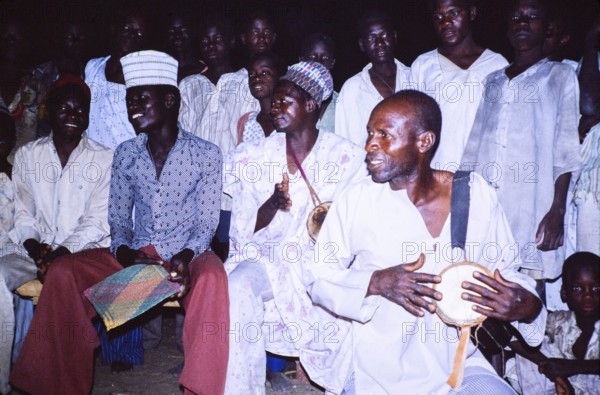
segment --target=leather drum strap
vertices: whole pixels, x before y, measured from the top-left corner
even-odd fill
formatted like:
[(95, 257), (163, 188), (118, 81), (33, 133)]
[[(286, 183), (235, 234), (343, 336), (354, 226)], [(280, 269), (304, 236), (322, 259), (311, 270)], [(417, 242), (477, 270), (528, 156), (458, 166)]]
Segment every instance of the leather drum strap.
[(454, 390), (458, 390), (462, 383), (464, 377), (464, 373), (466, 358), (467, 351), (470, 338), (470, 327), (466, 326), (460, 327), (460, 336), (459, 345), (454, 359), (454, 363), (453, 370), (447, 382)]
[[(451, 239), (452, 247), (456, 248), (465, 249), (467, 228), (469, 215), (470, 201), (470, 188), (469, 183), (471, 171), (457, 171), (454, 176), (452, 188), (451, 203)], [(460, 337), (459, 346), (455, 355), (452, 373), (447, 382), (453, 389), (458, 390), (462, 383), (464, 376), (464, 372), (466, 357), (470, 336), (470, 326), (462, 326), (460, 329)]]

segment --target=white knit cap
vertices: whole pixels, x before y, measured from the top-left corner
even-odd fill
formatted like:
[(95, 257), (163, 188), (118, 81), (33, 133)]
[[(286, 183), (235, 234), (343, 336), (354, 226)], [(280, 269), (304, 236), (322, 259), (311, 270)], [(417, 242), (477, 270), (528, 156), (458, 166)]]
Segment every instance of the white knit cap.
[(145, 50), (128, 54), (120, 59), (122, 66), (126, 88), (145, 85), (170, 85), (178, 88), (177, 81), (178, 62), (174, 58), (167, 54), (162, 52), (151, 50)]

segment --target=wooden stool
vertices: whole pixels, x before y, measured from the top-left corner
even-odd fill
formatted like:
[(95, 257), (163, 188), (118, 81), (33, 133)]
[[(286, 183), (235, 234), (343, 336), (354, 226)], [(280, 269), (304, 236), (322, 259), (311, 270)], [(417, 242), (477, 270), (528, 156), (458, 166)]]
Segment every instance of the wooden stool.
[(39, 280), (35, 279), (28, 282), (22, 285), (16, 289), (16, 293), (22, 297), (27, 298), (31, 298), (33, 301), (33, 305), (37, 305), (42, 288), (42, 284)]

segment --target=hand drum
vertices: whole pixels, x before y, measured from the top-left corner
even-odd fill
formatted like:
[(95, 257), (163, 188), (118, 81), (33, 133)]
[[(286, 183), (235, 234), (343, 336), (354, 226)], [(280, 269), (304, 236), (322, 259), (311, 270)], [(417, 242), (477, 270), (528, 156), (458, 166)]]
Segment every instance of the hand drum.
[(316, 242), (322, 225), (328, 212), (332, 202), (325, 202), (316, 206), (309, 214), (307, 221), (307, 225), (308, 233), (311, 239)]
[(485, 267), (476, 263), (464, 261), (447, 267), (440, 273), (441, 281), (439, 284), (434, 284), (433, 288), (442, 294), (442, 301), (435, 301), (437, 314), (446, 324), (458, 327), (461, 333), (460, 337), (459, 346), (454, 361), (454, 365), (452, 373), (447, 383), (457, 391), (460, 387), (464, 374), (464, 368), (469, 337), (470, 327), (481, 324), (487, 317), (473, 310), (474, 303), (462, 299), (461, 294), (470, 292), (462, 288), (462, 282), (467, 281), (484, 287), (488, 286), (473, 277), (473, 273), (478, 271), (491, 277), (492, 273)]

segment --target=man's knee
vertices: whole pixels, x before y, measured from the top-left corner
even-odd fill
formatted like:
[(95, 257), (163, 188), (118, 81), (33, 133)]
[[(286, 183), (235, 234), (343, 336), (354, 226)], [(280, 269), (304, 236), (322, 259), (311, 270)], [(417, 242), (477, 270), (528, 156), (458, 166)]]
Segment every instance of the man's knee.
[(227, 278), (222, 261), (218, 257), (217, 255), (211, 252), (205, 252), (190, 263), (193, 265), (192, 270), (199, 270), (199, 276), (206, 281), (210, 281), (212, 283), (227, 282)]
[(48, 271), (45, 278), (58, 278), (58, 279), (70, 277), (75, 269), (75, 264), (74, 254), (68, 254), (60, 257), (52, 261), (48, 268)]

